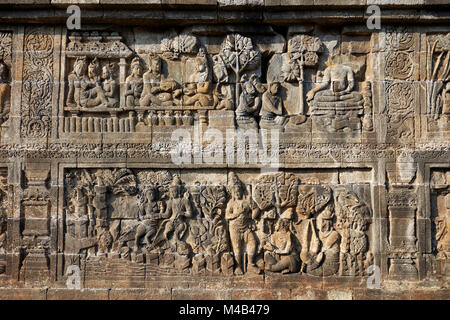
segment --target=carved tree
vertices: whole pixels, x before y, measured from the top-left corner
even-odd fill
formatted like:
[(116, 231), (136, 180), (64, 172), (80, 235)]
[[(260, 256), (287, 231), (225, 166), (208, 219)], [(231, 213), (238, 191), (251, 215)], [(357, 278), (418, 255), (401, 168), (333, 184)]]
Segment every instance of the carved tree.
[(220, 52), (220, 56), (227, 69), (231, 70), (235, 75), (236, 83), (235, 98), (236, 104), (239, 100), (239, 84), (242, 73), (246, 70), (251, 70), (255, 68), (260, 64), (261, 58), (260, 51), (254, 47), (251, 39), (239, 34), (231, 34), (233, 35), (228, 35), (222, 44)]
[(163, 52), (163, 57), (172, 60), (177, 60), (180, 54), (187, 53), (192, 54), (198, 52), (199, 43), (198, 38), (192, 35), (185, 34), (181, 34), (173, 38), (164, 38), (161, 42), (161, 48)]
[(318, 57), (317, 53), (321, 51), (322, 43), (318, 38), (305, 35), (298, 35), (289, 40), (288, 45), (288, 54), (289, 60), (283, 71), (284, 81), (292, 81), (296, 80), (299, 84), (299, 105), (298, 114), (302, 115), (305, 113), (304, 102), (304, 90), (303, 86), (304, 78), (304, 67), (312, 67), (318, 64)]

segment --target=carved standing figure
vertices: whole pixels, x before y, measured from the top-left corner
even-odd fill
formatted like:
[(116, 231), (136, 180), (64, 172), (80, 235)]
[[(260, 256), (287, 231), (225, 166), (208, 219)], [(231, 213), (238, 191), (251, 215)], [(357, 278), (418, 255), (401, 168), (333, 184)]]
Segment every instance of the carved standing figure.
[(333, 227), (334, 212), (332, 212), (332, 206), (328, 206), (325, 210), (321, 212), (317, 218), (317, 225), (319, 229), (319, 238), (321, 242), (321, 251), (319, 254), (319, 260), (322, 260), (321, 263), (322, 272), (323, 276), (328, 276), (336, 274), (339, 268), (340, 235)]
[(228, 221), (230, 237), (236, 264), (235, 274), (241, 275), (245, 271), (244, 264), (244, 251), (248, 254), (247, 271), (254, 273), (259, 273), (260, 269), (255, 265), (255, 258), (257, 251), (257, 242), (252, 221), (258, 212), (252, 209), (250, 200), (244, 197), (244, 186), (233, 171), (229, 175), (231, 198), (227, 204), (225, 217)]
[(127, 107), (132, 108), (139, 105), (139, 100), (141, 96), (143, 90), (142, 67), (139, 58), (135, 57), (131, 63), (131, 73), (126, 79), (126, 89), (125, 93), (126, 105)]

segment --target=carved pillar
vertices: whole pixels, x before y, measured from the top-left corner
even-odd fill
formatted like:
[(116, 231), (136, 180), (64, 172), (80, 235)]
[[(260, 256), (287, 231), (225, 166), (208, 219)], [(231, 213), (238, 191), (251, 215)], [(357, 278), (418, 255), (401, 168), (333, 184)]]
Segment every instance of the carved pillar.
[(390, 184), (390, 189), (387, 200), (389, 216), (389, 247), (388, 251), (389, 263), (389, 277), (396, 279), (418, 278), (417, 261), (417, 252), (418, 252), (416, 231), (417, 225), (416, 219), (417, 203), (416, 191), (411, 184), (415, 178), (416, 170), (414, 163), (404, 163), (399, 162), (387, 165), (387, 173)]
[(125, 58), (121, 57), (123, 58), (120, 58), (119, 66), (119, 70), (120, 92), (120, 106), (123, 107), (126, 105), (125, 97), (126, 85), (126, 66), (127, 64)]
[(50, 170), (49, 163), (34, 163), (26, 163), (25, 167), (23, 183), (23, 194), (20, 207), (21, 213), (21, 228), (23, 255), (22, 266), (20, 272), (19, 279), (28, 283), (35, 283), (44, 284), (50, 280), (50, 268), (51, 232), (50, 228), (51, 222), (51, 211), (50, 192), (48, 188), (48, 181)]

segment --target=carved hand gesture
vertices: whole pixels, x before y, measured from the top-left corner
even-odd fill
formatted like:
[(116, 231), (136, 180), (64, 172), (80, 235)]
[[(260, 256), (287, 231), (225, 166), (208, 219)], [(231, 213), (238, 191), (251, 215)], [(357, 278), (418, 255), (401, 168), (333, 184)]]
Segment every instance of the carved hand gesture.
[(314, 90), (310, 90), (307, 94), (306, 96), (306, 100), (309, 101), (310, 101), (314, 98), (315, 92)]

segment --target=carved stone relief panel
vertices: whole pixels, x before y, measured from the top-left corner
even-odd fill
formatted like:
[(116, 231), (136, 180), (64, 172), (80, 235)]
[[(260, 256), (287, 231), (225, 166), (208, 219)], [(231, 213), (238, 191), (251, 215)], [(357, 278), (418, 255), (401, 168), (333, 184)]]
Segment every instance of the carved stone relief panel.
[(148, 274), (210, 274), (223, 275), (260, 274), (264, 272), (298, 273), (316, 276), (361, 276), (373, 260), (370, 229), (372, 222), (372, 214), (369, 183), (356, 186), (324, 183), (300, 172), (280, 172), (276, 174), (238, 173), (231, 171), (219, 170), (199, 175), (196, 171), (178, 172), (171, 170), (123, 169), (69, 169), (65, 171), (65, 265), (76, 264), (82, 266), (90, 279), (105, 266), (124, 268), (128, 265), (136, 267), (144, 263)]
[[(240, 281), (257, 290), (256, 279), (269, 287), (276, 278), (286, 291), (295, 278), (302, 286), (312, 280), (323, 286), (366, 282), (369, 266), (380, 267), (382, 280), (428, 281), (424, 276), (439, 280), (448, 274), (449, 240), (449, 145), (447, 137), (449, 118), (449, 34), (443, 26), (425, 30), (415, 27), (391, 27), (375, 32), (356, 26), (290, 25), (277, 26), (217, 25), (180, 25), (175, 28), (86, 24), (78, 32), (59, 26), (21, 25), (14, 29), (0, 28), (0, 125), (16, 135), (2, 135), (0, 154), (3, 163), (13, 163), (8, 170), (0, 169), (0, 281), (18, 281), (19, 285), (64, 286), (71, 266), (79, 266), (85, 288), (149, 288), (151, 280), (164, 285), (182, 278), (179, 286), (216, 277), (226, 281)], [(171, 137), (178, 128), (192, 140), (191, 162), (177, 164), (172, 156), (177, 142)], [(219, 161), (207, 163), (207, 129), (213, 129), (224, 137)], [(256, 133), (277, 130), (279, 139), (265, 150), (256, 134), (241, 140), (237, 135), (243, 131)], [(277, 172), (267, 171), (261, 157), (277, 153)], [(232, 164), (228, 159), (228, 128), (233, 135)], [(18, 189), (10, 209), (11, 183)], [(251, 161), (242, 163), (236, 159), (241, 151)], [(197, 144), (198, 131), (204, 140)], [(194, 148), (203, 147), (199, 156)], [(252, 162), (254, 154), (261, 162)]]
[[(361, 141), (361, 133), (373, 131), (372, 102), (372, 85), (367, 75), (367, 50), (362, 54), (361, 48), (353, 50), (348, 44), (341, 50), (336, 37), (334, 48), (327, 48), (319, 36), (303, 33), (291, 33), (287, 40), (278, 35), (285, 43), (285, 49), (270, 51), (257, 33), (254, 37), (236, 33), (223, 33), (223, 37), (213, 40), (186, 32), (172, 33), (162, 38), (153, 47), (135, 46), (116, 32), (87, 31), (83, 32), (68, 32), (64, 52), (64, 74), (65, 83), (60, 102), (60, 107), (64, 116), (62, 130), (67, 133), (133, 133), (129, 137), (149, 138), (138, 133), (154, 132), (161, 133), (169, 131), (175, 126), (192, 126), (196, 120), (208, 127), (223, 129), (277, 129), (286, 133), (305, 132), (305, 138), (315, 134), (317, 142), (344, 141), (349, 138), (356, 142)], [(363, 42), (365, 47), (369, 46), (370, 37), (365, 37)], [(153, 38), (159, 35), (147, 31)]]

